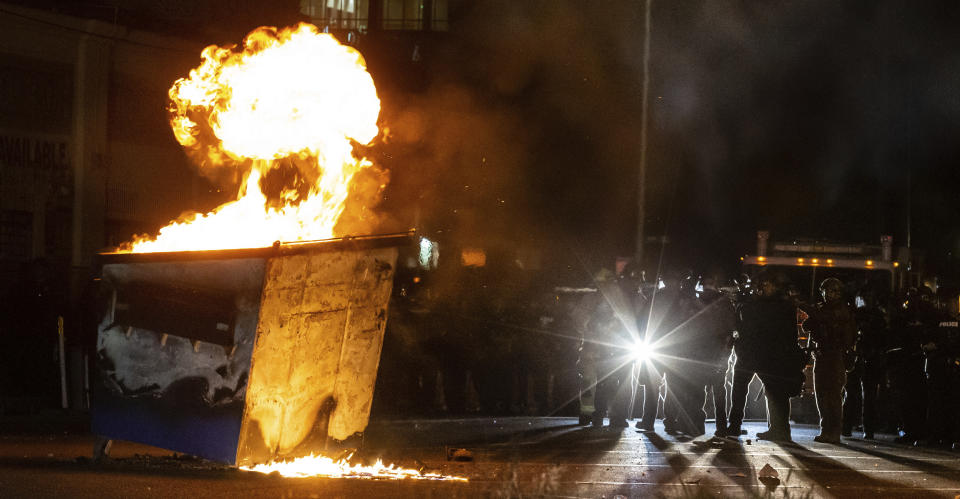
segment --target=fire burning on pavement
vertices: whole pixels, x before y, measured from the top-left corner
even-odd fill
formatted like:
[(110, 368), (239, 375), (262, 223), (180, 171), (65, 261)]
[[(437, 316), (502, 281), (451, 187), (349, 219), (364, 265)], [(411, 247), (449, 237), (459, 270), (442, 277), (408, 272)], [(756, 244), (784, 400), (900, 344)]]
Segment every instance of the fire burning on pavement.
[[(334, 230), (346, 202), (352, 179), (359, 170), (372, 166), (370, 160), (354, 158), (353, 143), (368, 144), (378, 135), (379, 97), (361, 54), (307, 23), (291, 28), (262, 27), (250, 33), (239, 48), (210, 46), (202, 52), (203, 62), (186, 77), (176, 81), (169, 92), (172, 131), (180, 144), (203, 157), (203, 168), (235, 167), (242, 174), (237, 199), (204, 214), (196, 214), (162, 228), (156, 238), (138, 237), (120, 251), (147, 252), (266, 247), (277, 241), (317, 240), (340, 236)], [(265, 194), (266, 184), (281, 185)]]
[(437, 480), (449, 480), (467, 482), (468, 478), (444, 475), (437, 473), (422, 473), (415, 469), (398, 468), (393, 465), (384, 465), (380, 459), (373, 465), (369, 466), (349, 464), (346, 460), (335, 461), (328, 457), (312, 455), (290, 461), (256, 465), (251, 467), (240, 467), (244, 470), (268, 474), (276, 472), (285, 477), (300, 478), (323, 476), (337, 478), (394, 479)]

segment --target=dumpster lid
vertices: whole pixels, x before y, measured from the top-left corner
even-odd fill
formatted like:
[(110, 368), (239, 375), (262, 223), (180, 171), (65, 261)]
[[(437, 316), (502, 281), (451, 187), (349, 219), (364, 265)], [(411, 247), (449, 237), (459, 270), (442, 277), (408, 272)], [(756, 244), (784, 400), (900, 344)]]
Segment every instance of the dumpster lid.
[(247, 258), (265, 258), (273, 256), (286, 255), (308, 252), (338, 251), (351, 249), (358, 250), (402, 246), (415, 243), (416, 230), (411, 230), (406, 232), (373, 235), (353, 236), (320, 240), (284, 242), (277, 241), (270, 247), (188, 251), (137, 253), (123, 252), (103, 252), (96, 255), (100, 264), (127, 263), (147, 263), (171, 261), (212, 260)]

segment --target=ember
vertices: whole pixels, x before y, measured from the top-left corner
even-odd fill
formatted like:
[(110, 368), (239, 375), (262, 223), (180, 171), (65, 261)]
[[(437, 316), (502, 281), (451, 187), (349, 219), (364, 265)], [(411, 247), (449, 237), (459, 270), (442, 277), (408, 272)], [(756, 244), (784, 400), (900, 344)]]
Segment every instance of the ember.
[[(319, 32), (315, 26), (304, 24), (281, 30), (264, 26), (250, 33), (239, 49), (211, 46), (202, 51), (203, 63), (169, 89), (172, 129), (179, 144), (202, 156), (202, 168), (236, 167), (242, 174), (237, 199), (206, 214), (195, 214), (161, 229), (156, 240), (140, 237), (120, 251), (146, 252), (265, 247), (276, 241), (317, 240), (340, 236), (334, 229), (345, 204), (352, 177), (371, 162), (354, 157), (352, 141), (366, 145), (378, 135), (379, 98), (362, 56), (353, 48), (341, 45), (333, 36)], [(264, 193), (265, 178), (272, 172), (293, 166), (295, 183), (281, 186), (279, 192)]]
[(276, 472), (285, 477), (293, 477), (300, 478), (321, 476), (339, 478), (394, 479), (439, 480), (468, 481), (468, 478), (432, 473), (425, 473), (412, 469), (398, 468), (393, 465), (384, 465), (379, 458), (373, 466), (352, 465), (345, 460), (335, 461), (328, 457), (311, 455), (290, 461), (256, 465), (251, 467), (240, 467), (244, 470), (258, 472), (267, 474)]

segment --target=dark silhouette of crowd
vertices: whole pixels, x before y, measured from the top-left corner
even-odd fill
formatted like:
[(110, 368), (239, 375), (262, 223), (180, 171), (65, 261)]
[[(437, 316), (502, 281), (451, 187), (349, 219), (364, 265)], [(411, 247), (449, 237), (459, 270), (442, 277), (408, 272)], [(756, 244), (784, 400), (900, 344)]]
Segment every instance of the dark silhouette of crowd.
[(663, 272), (655, 278), (629, 265), (618, 272), (603, 269), (589, 285), (573, 289), (539, 282), (536, 274), (518, 282), (515, 275), (498, 282), (476, 269), (458, 277), (456, 288), (444, 288), (449, 282), (414, 282), (399, 274), (382, 359), (375, 413), (406, 417), (481, 415), (579, 416), (580, 425), (620, 428), (633, 424), (643, 431), (655, 431), (660, 420), (665, 431), (695, 437), (711, 432), (718, 437), (740, 438), (744, 420), (766, 418), (769, 428), (755, 437), (777, 441), (791, 441), (791, 422), (820, 423), (819, 442), (840, 443), (842, 438), (876, 438), (878, 433), (893, 434), (900, 443), (959, 447), (960, 335), (956, 317), (941, 307), (931, 289), (919, 286), (896, 294), (888, 282), (831, 278), (819, 280), (808, 298), (784, 274), (770, 268), (729, 280), (719, 269), (706, 272)]
[[(951, 314), (928, 287), (909, 288), (902, 294), (893, 293), (888, 282), (822, 279), (812, 300), (804, 300), (783, 273), (765, 268), (752, 278), (744, 276), (726, 286), (717, 286), (724, 281), (719, 274), (674, 276), (667, 274), (651, 283), (621, 275), (617, 295), (629, 295), (631, 299), (617, 298), (609, 303), (632, 302), (629, 321), (595, 321), (582, 332), (581, 363), (581, 393), (588, 395), (581, 407), (581, 423), (599, 425), (609, 409), (611, 427), (623, 426), (621, 393), (632, 393), (638, 429), (655, 430), (651, 415), (662, 417), (665, 431), (696, 437), (706, 433), (706, 409), (713, 409), (715, 436), (740, 437), (748, 401), (748, 388), (755, 378), (760, 380), (769, 430), (756, 433), (757, 439), (791, 441), (790, 421), (802, 419), (790, 407), (802, 408), (801, 398), (812, 389), (820, 425), (819, 443), (840, 443), (843, 437), (874, 439), (878, 432), (894, 434), (898, 443), (960, 448), (960, 427), (957, 416), (960, 402), (960, 330), (955, 313)], [(626, 360), (631, 363), (633, 390), (619, 389), (621, 375), (584, 361), (589, 357), (623, 357), (623, 346), (640, 340), (652, 351), (648, 356)], [(600, 316), (611, 316), (608, 304), (597, 309)], [(599, 295), (606, 289), (603, 276), (597, 286)], [(608, 328), (620, 333), (591, 329)], [(604, 390), (616, 394), (602, 397)], [(613, 363), (622, 371), (623, 363)]]

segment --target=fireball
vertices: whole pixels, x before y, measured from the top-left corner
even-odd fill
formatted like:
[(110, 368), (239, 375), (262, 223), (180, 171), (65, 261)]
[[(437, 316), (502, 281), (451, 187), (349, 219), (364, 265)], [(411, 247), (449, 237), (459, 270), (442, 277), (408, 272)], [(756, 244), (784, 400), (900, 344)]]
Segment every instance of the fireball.
[(351, 181), (357, 172), (372, 165), (369, 160), (354, 157), (354, 143), (367, 145), (378, 135), (379, 97), (361, 54), (307, 23), (281, 30), (265, 26), (250, 33), (240, 47), (207, 47), (202, 53), (202, 63), (185, 78), (176, 81), (170, 90), (170, 122), (176, 141), (192, 152), (202, 154), (201, 168), (237, 168), (241, 179), (237, 199), (207, 213), (190, 215), (161, 229), (155, 239), (139, 237), (123, 250), (138, 252), (201, 250), (270, 246), (275, 241), (302, 241), (338, 237), (334, 230), (346, 202)]

